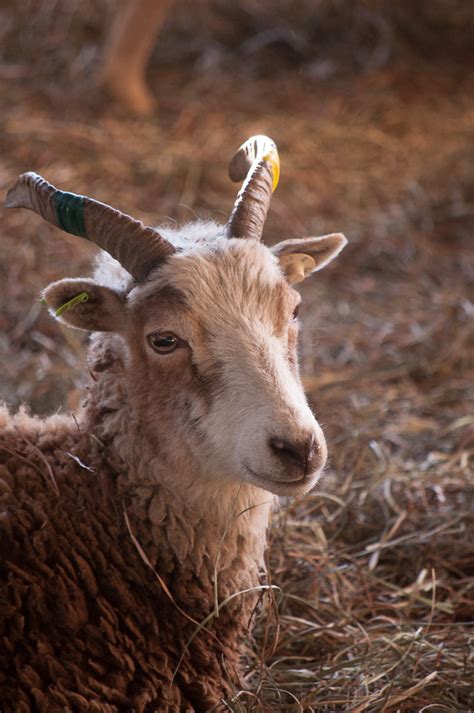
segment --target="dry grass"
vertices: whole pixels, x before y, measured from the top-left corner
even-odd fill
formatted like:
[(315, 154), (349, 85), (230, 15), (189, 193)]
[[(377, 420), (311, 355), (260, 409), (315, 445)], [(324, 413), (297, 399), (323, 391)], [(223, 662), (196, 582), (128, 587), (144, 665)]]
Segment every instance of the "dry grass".
[[(2, 9), (5, 67), (0, 66), (0, 189), (6, 189), (20, 171), (33, 168), (62, 186), (109, 201), (150, 222), (226, 216), (236, 191), (226, 178), (226, 163), (234, 148), (249, 134), (264, 130), (277, 140), (282, 154), (282, 182), (274, 198), (267, 228), (268, 239), (334, 230), (344, 230), (352, 242), (339, 261), (304, 288), (302, 367), (310, 398), (327, 433), (332, 461), (321, 490), (299, 502), (287, 504), (273, 524), (269, 557), (272, 580), (283, 592), (278, 612), (258, 619), (258, 661), (229, 708), (241, 711), (365, 711), (442, 713), (474, 710), (473, 686), (474, 540), (473, 534), (474, 378), (474, 308), (472, 246), (474, 207), (472, 79), (449, 60), (428, 67), (429, 47), (454, 45), (452, 33), (445, 44), (431, 21), (420, 58), (400, 14), (394, 18), (383, 3), (364, 3), (364, 12), (380, 15), (389, 28), (385, 59), (375, 63), (362, 34), (349, 54), (361, 50), (363, 59), (348, 69), (333, 15), (326, 45), (327, 57), (337, 69), (325, 80), (321, 65), (325, 58), (302, 43), (288, 52), (265, 34), (269, 21), (255, 3), (241, 1), (236, 10), (247, 18), (226, 46), (228, 12), (216, 1), (212, 33), (200, 26), (184, 66), (157, 64), (150, 75), (161, 102), (158, 118), (136, 121), (111, 107), (91, 89), (102, 19), (99, 0), (78, 7), (69, 0), (54, 13), (47, 2), (36, 4), (34, 33), (23, 17), (33, 4)], [(4, 354), (0, 387), (9, 402), (27, 401), (40, 412), (77, 405), (81, 383), (83, 339), (51, 322), (36, 298), (48, 281), (86, 270), (92, 250), (87, 244), (60, 235), (32, 215), (12, 211), (2, 219), (0, 346)], [(176, 43), (168, 35), (156, 52), (169, 62), (182, 46), (190, 20), (175, 20)], [(457, 2), (447, 25), (463, 42), (471, 21), (466, 6)], [(296, 37), (309, 38), (311, 28), (299, 17)], [(238, 43), (237, 37), (253, 32), (254, 45)], [(279, 74), (268, 68), (277, 53)], [(439, 0), (431, 14), (447, 6)]]

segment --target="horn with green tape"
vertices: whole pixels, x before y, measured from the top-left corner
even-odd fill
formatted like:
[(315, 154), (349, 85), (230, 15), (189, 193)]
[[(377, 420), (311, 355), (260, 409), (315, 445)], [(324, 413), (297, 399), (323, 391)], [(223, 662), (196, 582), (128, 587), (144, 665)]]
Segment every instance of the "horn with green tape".
[(244, 181), (236, 199), (226, 230), (228, 237), (249, 238), (261, 240), (264, 224), (268, 211), (272, 194), (278, 185), (280, 169), (279, 157), (276, 145), (268, 136), (258, 135), (250, 138), (242, 145), (234, 156), (229, 166), (229, 176), (233, 182)]
[(69, 233), (88, 239), (110, 254), (139, 282), (145, 280), (151, 270), (175, 251), (174, 246), (160, 235), (158, 231), (107, 205), (93, 199), (72, 193), (60, 191), (36, 173), (30, 172), (21, 175), (7, 194), (5, 205), (9, 208), (23, 207), (36, 212), (49, 222)]

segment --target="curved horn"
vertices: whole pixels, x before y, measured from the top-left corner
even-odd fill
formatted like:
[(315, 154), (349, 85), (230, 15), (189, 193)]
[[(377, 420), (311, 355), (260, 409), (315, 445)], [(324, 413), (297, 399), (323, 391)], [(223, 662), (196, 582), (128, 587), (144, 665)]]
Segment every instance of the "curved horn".
[(13, 187), (8, 191), (5, 203), (7, 208), (23, 207), (35, 212), (54, 225), (69, 233), (86, 238), (106, 251), (113, 257), (139, 282), (144, 280), (152, 269), (160, 262), (175, 251), (174, 246), (166, 240), (154, 229), (107, 205), (87, 197), (61, 191), (57, 189), (36, 173), (29, 172), (21, 175)]
[(265, 220), (268, 212), (271, 196), (278, 184), (280, 168), (279, 158), (276, 145), (268, 136), (258, 135), (250, 138), (242, 145), (234, 156), (229, 166), (229, 175), (232, 181), (236, 182), (245, 179), (236, 199), (226, 230), (228, 237), (250, 238), (261, 240)]

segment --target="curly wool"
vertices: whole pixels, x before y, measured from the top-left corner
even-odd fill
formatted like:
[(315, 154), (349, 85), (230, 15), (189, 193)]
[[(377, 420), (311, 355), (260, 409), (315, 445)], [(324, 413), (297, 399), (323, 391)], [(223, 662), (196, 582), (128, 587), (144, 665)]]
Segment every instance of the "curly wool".
[[(246, 513), (233, 524), (223, 542), (223, 517), (213, 517), (212, 499), (206, 508), (187, 503), (124, 466), (119, 446), (114, 453), (111, 443), (131, 442), (123, 433), (133, 433), (133, 420), (124, 405), (111, 338), (99, 339), (91, 354), (96, 377), (82, 421), (67, 417), (33, 418), (22, 412), (13, 418), (6, 410), (0, 411), (0, 602), (0, 697), (2, 713), (74, 711), (91, 713), (222, 710), (222, 701), (231, 697), (231, 682), (238, 678), (255, 596), (239, 595), (187, 646), (197, 624), (213, 610), (216, 554), (219, 548), (218, 600), (259, 583), (259, 563), (263, 552), (269, 505), (265, 505), (263, 514)], [(129, 453), (127, 458), (139, 471), (147, 453)], [(249, 494), (239, 493), (238, 513), (247, 507)]]

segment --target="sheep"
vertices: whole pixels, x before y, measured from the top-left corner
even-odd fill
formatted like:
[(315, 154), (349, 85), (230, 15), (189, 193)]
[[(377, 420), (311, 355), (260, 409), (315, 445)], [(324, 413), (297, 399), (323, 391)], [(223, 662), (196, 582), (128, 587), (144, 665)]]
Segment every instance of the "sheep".
[(339, 253), (347, 241), (341, 234), (285, 240), (270, 248), (261, 243), (263, 226), (280, 171), (276, 145), (267, 137), (257, 135), (243, 144), (230, 164), (230, 178), (243, 183), (226, 226), (201, 221), (176, 229), (147, 227), (120, 211), (86, 197), (60, 191), (34, 173), (23, 174), (7, 195), (6, 207), (26, 207), (68, 232), (93, 241), (103, 249), (93, 278), (66, 278), (50, 284), (42, 294), (53, 316), (66, 325), (91, 332), (88, 361), (91, 378), (80, 414), (33, 418), (24, 410), (13, 416), (4, 408), (0, 415), (0, 565), (0, 707), (3, 713), (74, 711), (93, 713), (222, 710), (241, 679), (250, 650), (249, 620), (261, 588), (269, 513), (277, 496), (304, 496), (319, 480), (328, 455), (324, 435), (306, 401), (298, 370), (297, 351), (299, 295), (292, 286), (323, 267)]

